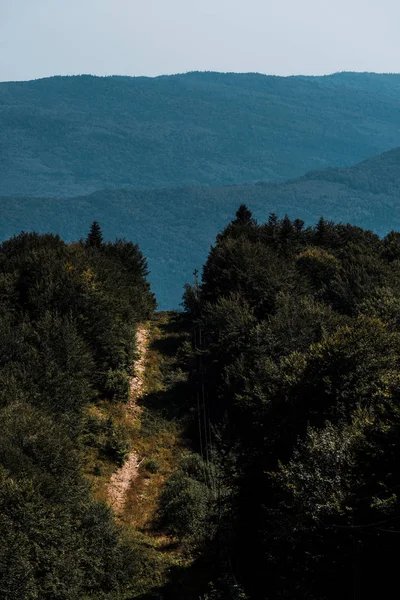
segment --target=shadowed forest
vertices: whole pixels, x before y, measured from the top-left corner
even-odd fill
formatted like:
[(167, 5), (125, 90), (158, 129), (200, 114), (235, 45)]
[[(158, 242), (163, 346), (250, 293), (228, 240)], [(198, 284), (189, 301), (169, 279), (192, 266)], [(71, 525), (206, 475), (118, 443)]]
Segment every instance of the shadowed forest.
[[(122, 239), (107, 243), (95, 221), (85, 239), (67, 245), (58, 236), (23, 233), (0, 244), (0, 596), (8, 600), (99, 599), (266, 600), (278, 598), (347, 599), (388, 596), (397, 574), (400, 507), (398, 466), (400, 458), (399, 362), (400, 358), (400, 234), (392, 231), (382, 239), (368, 230), (321, 219), (310, 228), (300, 219), (279, 218), (272, 212), (266, 222), (258, 223), (245, 205), (240, 206), (230, 224), (218, 234), (203, 268), (183, 290), (183, 312), (158, 313), (150, 287), (146, 260), (138, 246)], [(140, 465), (121, 514), (112, 511), (106, 491), (112, 473), (123, 465), (132, 451), (138, 452)], [(148, 342), (142, 391), (132, 415), (129, 396), (139, 354), (135, 344), (138, 326), (147, 330)]]

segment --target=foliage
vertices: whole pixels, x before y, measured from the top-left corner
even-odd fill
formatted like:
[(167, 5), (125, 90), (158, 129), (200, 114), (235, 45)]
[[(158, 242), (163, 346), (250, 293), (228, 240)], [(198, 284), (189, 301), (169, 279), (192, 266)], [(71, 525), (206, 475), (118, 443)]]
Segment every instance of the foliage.
[[(0, 596), (12, 600), (99, 598), (112, 600), (132, 597), (141, 592), (140, 575), (152, 562), (149, 554), (146, 567), (134, 542), (125, 539), (107, 506), (94, 500), (83, 473), (81, 451), (84, 445), (97, 445), (109, 460), (122, 465), (128, 450), (124, 433), (110, 420), (104, 422), (91, 415), (85, 422), (84, 415), (102, 397), (112, 396), (115, 401), (126, 399), (129, 374), (135, 355), (134, 338), (137, 324), (150, 316), (156, 304), (146, 281), (146, 262), (137, 247), (119, 240), (113, 244), (66, 244), (57, 236), (22, 233), (0, 245), (0, 420), (2, 424), (0, 442)], [(97, 227), (97, 240), (102, 234)]]
[(144, 462), (143, 467), (148, 473), (153, 474), (157, 473), (159, 471), (160, 467), (160, 461), (155, 458), (149, 458)]
[(100, 226), (97, 221), (93, 221), (85, 243), (87, 247), (95, 247), (100, 248), (103, 242), (103, 238)]
[[(219, 234), (204, 267), (195, 310), (185, 306), (192, 320), (195, 358), (192, 370), (193, 397), (202, 399), (196, 409), (207, 424), (199, 429), (199, 439), (219, 467), (219, 482), (230, 482), (216, 504), (220, 508), (215, 539), (220, 539), (219, 572), (228, 581), (231, 574), (250, 598), (300, 598), (320, 599), (347, 598), (386, 594), (397, 581), (399, 498), (399, 396), (400, 332), (399, 323), (400, 283), (398, 275), (397, 234), (392, 233), (382, 240), (368, 231), (320, 219), (315, 227), (306, 229), (302, 223), (271, 214), (267, 223), (259, 225), (244, 206), (239, 215)], [(178, 479), (173, 490), (178, 498), (182, 485)]]
[(208, 471), (210, 467), (206, 465), (198, 455), (191, 455), (182, 459), (180, 468), (173, 473), (166, 483), (160, 501), (160, 522), (172, 535), (196, 545), (202, 543), (213, 535), (212, 512), (213, 505), (211, 491), (208, 482)]

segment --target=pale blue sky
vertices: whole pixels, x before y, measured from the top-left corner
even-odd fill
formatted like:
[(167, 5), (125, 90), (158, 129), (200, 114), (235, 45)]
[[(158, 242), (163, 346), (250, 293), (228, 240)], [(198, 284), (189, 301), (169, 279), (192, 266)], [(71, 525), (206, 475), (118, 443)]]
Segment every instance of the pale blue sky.
[(400, 0), (73, 0), (0, 0), (0, 81), (29, 79), (59, 74), (91, 73), (96, 74), (155, 75), (193, 70), (250, 71), (272, 74), (321, 74), (344, 70), (390, 72), (400, 72)]

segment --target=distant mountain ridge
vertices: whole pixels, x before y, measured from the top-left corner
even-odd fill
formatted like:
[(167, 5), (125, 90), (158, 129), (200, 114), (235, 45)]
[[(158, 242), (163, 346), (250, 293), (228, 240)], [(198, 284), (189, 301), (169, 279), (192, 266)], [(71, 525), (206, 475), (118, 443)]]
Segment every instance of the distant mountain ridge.
[(400, 229), (400, 147), (349, 168), (329, 169), (313, 173), (283, 184), (269, 184), (136, 190), (105, 190), (84, 196), (70, 198), (0, 197), (0, 238), (4, 239), (22, 230), (51, 231), (60, 233), (67, 241), (85, 236), (93, 219), (100, 221), (106, 238), (125, 237), (138, 243), (149, 261), (151, 273), (150, 278), (161, 308), (176, 308), (181, 300), (183, 282), (191, 280), (194, 267), (200, 268), (218, 231), (231, 220), (239, 204), (246, 203), (258, 219), (265, 221), (272, 210), (282, 217), (286, 212), (292, 218), (301, 217), (308, 224), (314, 224), (320, 216), (369, 228), (382, 235), (393, 229)]
[(115, 189), (238, 184), (257, 181), (280, 182), (303, 175), (307, 171), (333, 166), (346, 166), (400, 145), (400, 75), (382, 75), (370, 73), (342, 73), (321, 77), (279, 77), (256, 74), (193, 73), (150, 78), (76, 76), (52, 78), (27, 82), (0, 83), (0, 194), (65, 197), (82, 195), (107, 188)]
[(396, 148), (377, 156), (366, 160), (350, 168), (331, 167), (325, 170), (309, 172), (297, 181), (309, 181), (313, 180), (337, 183), (342, 183), (354, 189), (377, 193), (385, 193), (391, 195), (398, 195), (400, 188), (400, 148)]

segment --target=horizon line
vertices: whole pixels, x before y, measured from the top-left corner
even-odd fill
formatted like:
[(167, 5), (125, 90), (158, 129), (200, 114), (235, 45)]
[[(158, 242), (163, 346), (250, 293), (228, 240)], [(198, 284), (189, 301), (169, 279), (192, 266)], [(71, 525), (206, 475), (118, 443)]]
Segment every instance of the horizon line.
[(159, 79), (163, 78), (185, 76), (193, 74), (206, 74), (229, 75), (255, 75), (263, 77), (272, 77), (282, 79), (297, 78), (317, 78), (330, 77), (338, 75), (378, 75), (387, 76), (400, 75), (400, 72), (354, 71), (338, 71), (321, 74), (299, 74), (282, 75), (271, 73), (264, 73), (256, 71), (226, 71), (204, 70), (193, 70), (181, 72), (160, 74), (158, 75), (127, 75), (115, 73), (111, 74), (101, 75), (90, 73), (57, 74), (29, 79), (0, 80), (0, 84), (15, 83), (28, 83), (38, 81), (42, 81), (50, 79), (63, 78), (91, 77), (100, 79), (113, 78), (146, 79)]

